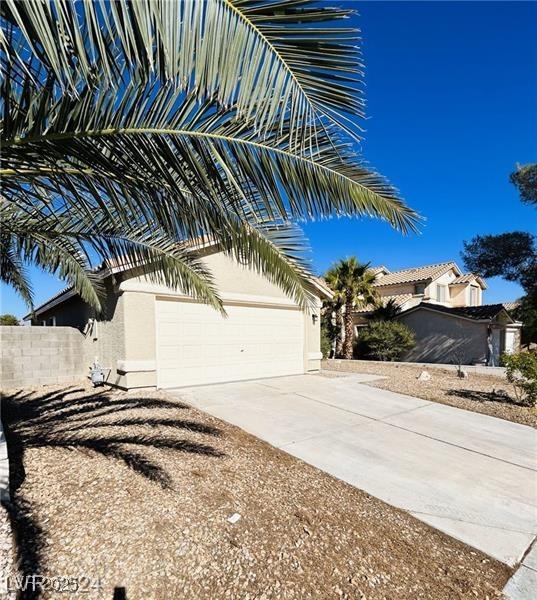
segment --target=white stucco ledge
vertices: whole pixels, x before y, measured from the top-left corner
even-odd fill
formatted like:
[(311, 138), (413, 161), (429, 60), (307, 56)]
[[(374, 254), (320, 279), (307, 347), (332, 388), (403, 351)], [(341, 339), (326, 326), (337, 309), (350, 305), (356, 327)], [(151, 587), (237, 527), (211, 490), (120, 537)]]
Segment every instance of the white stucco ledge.
[(117, 370), (124, 373), (135, 372), (149, 372), (156, 371), (156, 360), (117, 360)]
[(322, 352), (309, 352), (307, 356), (308, 359), (311, 360), (319, 360), (323, 358)]
[(9, 502), (9, 463), (6, 440), (4, 435), (2, 423), (0, 418), (0, 502)]

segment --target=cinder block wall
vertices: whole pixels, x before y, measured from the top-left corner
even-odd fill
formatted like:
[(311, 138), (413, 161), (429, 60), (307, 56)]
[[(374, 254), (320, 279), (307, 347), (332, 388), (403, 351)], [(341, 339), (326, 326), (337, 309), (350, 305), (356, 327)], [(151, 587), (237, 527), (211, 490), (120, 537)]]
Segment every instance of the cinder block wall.
[(70, 327), (44, 327), (0, 326), (0, 341), (1, 353), (0, 376), (0, 387), (4, 389), (33, 386), (48, 384), (67, 383), (79, 381), (87, 375), (89, 363), (87, 346), (83, 334), (77, 329)]

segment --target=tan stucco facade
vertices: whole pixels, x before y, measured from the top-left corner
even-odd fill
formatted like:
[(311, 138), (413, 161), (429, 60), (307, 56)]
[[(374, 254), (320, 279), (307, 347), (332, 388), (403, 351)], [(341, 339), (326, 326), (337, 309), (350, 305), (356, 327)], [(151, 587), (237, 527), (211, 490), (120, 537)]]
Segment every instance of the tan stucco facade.
[[(147, 277), (119, 274), (107, 280), (108, 304), (106, 314), (96, 319), (91, 317), (86, 305), (79, 298), (69, 299), (70, 313), (66, 319), (64, 304), (59, 304), (42, 315), (43, 319), (53, 317), (64, 325), (74, 326), (84, 331), (90, 360), (96, 360), (109, 371), (108, 383), (127, 389), (158, 386), (157, 303), (159, 299), (173, 299), (180, 302), (193, 302), (190, 298), (175, 289), (156, 284)], [(223, 253), (205, 255), (203, 261), (213, 275), (217, 291), (226, 306), (244, 306), (278, 308), (300, 313), (303, 325), (301, 338), (303, 372), (319, 370), (321, 363), (320, 340), (320, 310), (322, 302), (320, 297), (316, 297), (316, 306), (310, 311), (303, 311), (274, 284), (258, 273), (242, 265)], [(263, 311), (258, 311), (262, 319)]]
[[(451, 364), (482, 365), (494, 363), (498, 367), (501, 353), (518, 351), (520, 342), (520, 324), (507, 322), (500, 316), (492, 320), (477, 320), (440, 312), (423, 307), (419, 307), (402, 315), (397, 319), (410, 328), (415, 334), (416, 345), (400, 360), (412, 362), (425, 362)], [(511, 345), (507, 346), (510, 334), (512, 336)]]
[[(448, 307), (479, 306), (483, 304), (483, 288), (476, 279), (462, 283), (454, 283), (458, 278), (458, 272), (453, 268), (427, 282), (414, 282), (386, 285), (382, 285), (382, 276), (378, 280), (380, 285), (376, 288), (381, 297), (387, 297), (406, 295), (411, 295), (401, 307), (405, 311), (422, 302), (433, 303)], [(475, 294), (470, 294), (473, 289)]]

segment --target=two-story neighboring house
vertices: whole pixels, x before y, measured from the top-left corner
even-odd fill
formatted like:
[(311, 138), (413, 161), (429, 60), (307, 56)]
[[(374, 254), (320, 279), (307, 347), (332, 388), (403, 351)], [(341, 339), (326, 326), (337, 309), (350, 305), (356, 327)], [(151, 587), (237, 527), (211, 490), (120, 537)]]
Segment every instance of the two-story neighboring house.
[[(500, 353), (518, 351), (520, 344), (520, 324), (513, 319), (504, 304), (483, 305), (483, 293), (487, 287), (485, 281), (476, 274), (462, 272), (454, 261), (436, 264), (406, 269), (393, 272), (383, 266), (370, 269), (376, 274), (375, 286), (384, 305), (390, 301), (401, 310), (396, 318), (414, 330), (416, 337), (416, 347), (405, 356), (404, 360), (419, 362), (479, 364), (498, 365)], [(357, 330), (368, 322), (368, 318), (374, 307), (368, 306), (355, 310), (355, 322)]]
[(401, 309), (405, 310), (422, 302), (429, 302), (450, 307), (482, 305), (483, 292), (487, 287), (485, 281), (480, 277), (471, 273), (463, 274), (454, 261), (426, 266), (412, 268), (391, 272), (383, 266), (372, 269), (376, 276), (375, 287), (385, 302), (390, 299), (394, 300)]

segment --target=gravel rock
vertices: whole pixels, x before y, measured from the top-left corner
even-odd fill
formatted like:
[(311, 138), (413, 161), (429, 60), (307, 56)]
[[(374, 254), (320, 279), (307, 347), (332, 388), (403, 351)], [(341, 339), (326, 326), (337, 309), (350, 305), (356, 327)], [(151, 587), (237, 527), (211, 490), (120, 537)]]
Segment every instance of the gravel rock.
[[(93, 390), (82, 385), (75, 388), (50, 387), (4, 395), (3, 416), (14, 478), (12, 516), (18, 536), (22, 573), (87, 578), (93, 585), (83, 598), (110, 598), (122, 588), (128, 600), (301, 599), (421, 599), (498, 598), (512, 570), (375, 498), (304, 463), (235, 428), (160, 392), (121, 393)], [(232, 526), (225, 519), (236, 511), (242, 518)], [(44, 594), (46, 600), (60, 595)]]
[(4, 506), (0, 506), (0, 598), (8, 600), (14, 600), (16, 594), (8, 592), (8, 583), (13, 578), (14, 572), (14, 560), (12, 534), (8, 512)]
[(423, 369), (422, 366), (403, 365), (396, 363), (387, 363), (381, 364), (367, 361), (341, 360), (333, 361), (323, 361), (323, 367), (329, 371), (336, 370), (341, 374), (345, 372), (355, 372), (381, 375), (386, 379), (366, 383), (373, 386), (476, 412), (481, 413), (537, 428), (537, 407), (524, 406), (517, 403), (512, 386), (505, 379), (494, 375), (483, 374), (472, 374), (472, 378), (462, 379), (457, 376), (456, 370), (434, 368), (434, 373), (431, 381), (418, 381), (417, 378)]
[(431, 379), (431, 375), (426, 371), (422, 371), (417, 377), (416, 379), (421, 382), (422, 381), (430, 381)]

